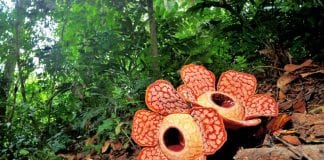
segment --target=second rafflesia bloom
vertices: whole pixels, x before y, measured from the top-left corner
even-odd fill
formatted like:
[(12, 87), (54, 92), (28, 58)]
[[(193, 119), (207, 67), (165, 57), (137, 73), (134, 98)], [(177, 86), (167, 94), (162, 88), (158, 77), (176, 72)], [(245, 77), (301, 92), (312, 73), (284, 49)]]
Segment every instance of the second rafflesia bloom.
[(162, 80), (158, 80), (147, 87), (145, 99), (147, 105), (150, 110), (139, 110), (134, 114), (131, 138), (139, 145), (144, 147), (140, 153), (137, 159), (142, 160), (178, 160), (182, 159), (189, 160), (202, 160), (206, 158), (206, 155), (214, 154), (225, 142), (227, 137), (222, 118), (219, 115), (217, 111), (211, 108), (201, 107), (197, 104), (194, 104), (192, 108), (185, 101), (181, 99), (174, 87), (168, 81)]
[(270, 96), (266, 94), (255, 94), (257, 83), (255, 76), (245, 73), (232, 70), (227, 71), (221, 74), (216, 87), (215, 88), (216, 79), (215, 75), (211, 71), (207, 70), (204, 66), (192, 64), (190, 64), (183, 67), (180, 72), (184, 84), (178, 87), (177, 90), (180, 96), (188, 102), (195, 104), (196, 103), (202, 106), (216, 109), (221, 116), (223, 117), (226, 128), (235, 129), (248, 126), (255, 126), (261, 123), (261, 119), (257, 117), (268, 116), (277, 116), (278, 112), (278, 106), (276, 101)]

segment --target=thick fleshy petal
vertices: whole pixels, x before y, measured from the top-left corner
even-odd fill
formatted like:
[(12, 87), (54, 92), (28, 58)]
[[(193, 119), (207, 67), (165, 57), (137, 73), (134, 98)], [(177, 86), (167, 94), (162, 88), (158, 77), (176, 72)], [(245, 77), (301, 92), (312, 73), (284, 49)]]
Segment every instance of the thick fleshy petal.
[(196, 100), (196, 98), (192, 90), (184, 84), (182, 85), (180, 85), (177, 89), (177, 91), (180, 97), (184, 100), (188, 102), (195, 102)]
[(230, 70), (227, 71), (223, 73), (222, 73), (219, 79), (217, 86), (217, 91), (219, 91), (230, 94), (234, 96), (242, 102), (240, 103), (245, 103), (247, 99), (251, 96), (255, 94), (256, 89), (257, 85), (257, 81), (255, 77), (253, 75), (241, 72)]
[(251, 97), (247, 99), (245, 106), (245, 119), (250, 119), (255, 117), (264, 116), (277, 116), (278, 114), (278, 105), (274, 98), (269, 95), (265, 94), (256, 94), (258, 95), (251, 96)]
[(173, 113), (188, 113), (190, 108), (186, 102), (182, 99), (180, 97), (177, 93), (177, 92), (170, 82), (163, 80), (158, 80), (148, 86), (146, 90), (146, 94), (145, 99), (148, 108), (155, 112), (157, 112), (163, 115), (167, 115)]
[(245, 112), (245, 108), (241, 105), (240, 100), (239, 100), (235, 97), (229, 94), (221, 92), (215, 91), (208, 91), (210, 92), (205, 92), (205, 93), (198, 97), (197, 102), (201, 106), (215, 109), (223, 118), (225, 118), (233, 120), (243, 120), (244, 118)]
[(169, 160), (181, 160), (179, 159), (188, 160), (196, 160), (203, 155), (203, 142), (202, 135), (200, 131), (199, 127), (193, 117), (189, 114), (170, 114), (164, 118), (160, 126), (159, 133), (159, 145), (162, 151)]
[(156, 146), (158, 143), (158, 132), (159, 126), (163, 119), (163, 116), (162, 116), (157, 113), (152, 112), (147, 110), (138, 110), (133, 117), (132, 130), (131, 136), (134, 141), (141, 146)]
[(138, 158), (137, 156), (137, 160), (168, 160), (166, 156), (164, 155), (159, 147), (160, 146), (155, 146), (157, 147), (147, 147), (141, 150), (141, 153), (140, 151)]
[(261, 119), (257, 118), (245, 120), (233, 120), (225, 118), (224, 119), (224, 123), (227, 129), (235, 130), (243, 127), (250, 127), (259, 125), (261, 123)]
[(223, 121), (222, 119), (216, 110), (212, 108), (195, 107), (191, 109), (191, 114), (194, 118), (199, 127), (201, 132), (202, 132), (203, 142), (203, 146), (204, 152), (206, 155), (210, 155), (215, 153), (219, 148), (221, 148), (226, 141), (227, 140), (227, 136)]
[(211, 71), (207, 70), (204, 66), (192, 64), (191, 64), (183, 66), (180, 72), (181, 76), (181, 77), (186, 86), (187, 86), (192, 89), (192, 90), (197, 98), (199, 96), (202, 94), (207, 91), (214, 91), (215, 89), (215, 76)]
[(207, 92), (202, 95), (197, 99), (197, 103), (202, 106), (215, 109), (220, 115), (223, 119), (224, 124), (227, 129), (237, 129), (242, 127), (255, 126), (261, 123), (261, 119), (252, 119), (246, 120), (245, 117), (245, 107), (240, 104), (239, 100), (229, 94), (216, 91), (217, 92)]

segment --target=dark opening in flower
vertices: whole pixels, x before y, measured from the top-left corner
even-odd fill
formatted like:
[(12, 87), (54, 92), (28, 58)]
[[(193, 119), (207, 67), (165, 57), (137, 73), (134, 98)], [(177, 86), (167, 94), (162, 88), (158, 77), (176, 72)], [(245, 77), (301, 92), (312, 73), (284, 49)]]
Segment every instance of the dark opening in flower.
[(165, 144), (167, 148), (173, 151), (181, 151), (184, 147), (185, 145), (183, 136), (181, 132), (176, 128), (172, 128), (174, 127), (167, 129), (165, 133), (164, 134), (163, 139)]
[(222, 107), (227, 108), (234, 106), (235, 104), (234, 100), (227, 96), (219, 93), (214, 93), (212, 96), (212, 98), (213, 102)]

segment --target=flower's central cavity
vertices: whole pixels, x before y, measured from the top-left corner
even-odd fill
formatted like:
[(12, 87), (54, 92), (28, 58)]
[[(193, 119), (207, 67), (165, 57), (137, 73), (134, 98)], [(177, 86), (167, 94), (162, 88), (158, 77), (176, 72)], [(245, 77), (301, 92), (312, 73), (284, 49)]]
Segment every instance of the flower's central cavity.
[(185, 145), (183, 136), (181, 132), (176, 128), (168, 128), (164, 134), (163, 136), (163, 140), (165, 145), (169, 150), (176, 151), (181, 151), (184, 147)]
[(217, 105), (222, 107), (227, 108), (231, 107), (235, 105), (235, 103), (233, 99), (225, 95), (218, 93), (214, 93), (212, 96), (212, 98), (213, 102), (217, 104)]

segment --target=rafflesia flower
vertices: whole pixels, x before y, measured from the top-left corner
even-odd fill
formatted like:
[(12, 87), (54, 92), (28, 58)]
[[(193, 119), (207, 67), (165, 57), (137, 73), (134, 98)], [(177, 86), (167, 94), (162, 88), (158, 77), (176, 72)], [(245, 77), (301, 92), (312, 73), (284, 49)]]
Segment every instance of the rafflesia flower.
[(204, 66), (192, 64), (190, 64), (183, 67), (180, 72), (184, 84), (178, 87), (177, 90), (179, 95), (188, 102), (195, 104), (196, 103), (202, 106), (216, 109), (221, 116), (223, 117), (226, 128), (235, 129), (248, 126), (255, 126), (262, 122), (259, 117), (266, 116), (277, 116), (278, 112), (278, 106), (275, 100), (270, 95), (264, 94), (255, 94), (257, 83), (255, 76), (246, 73), (230, 70), (222, 73), (218, 81), (216, 89), (215, 88), (216, 77), (211, 71), (207, 70)]
[(198, 160), (205, 159), (207, 155), (214, 154), (224, 143), (227, 137), (222, 118), (219, 115), (215, 109), (205, 107), (201, 107), (197, 104), (193, 104), (191, 108), (178, 94), (172, 84), (164, 80), (158, 80), (147, 87), (145, 99), (147, 105), (150, 110), (138, 110), (133, 117), (132, 138), (137, 144), (143, 147), (137, 159), (142, 160)]

